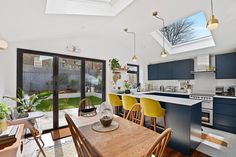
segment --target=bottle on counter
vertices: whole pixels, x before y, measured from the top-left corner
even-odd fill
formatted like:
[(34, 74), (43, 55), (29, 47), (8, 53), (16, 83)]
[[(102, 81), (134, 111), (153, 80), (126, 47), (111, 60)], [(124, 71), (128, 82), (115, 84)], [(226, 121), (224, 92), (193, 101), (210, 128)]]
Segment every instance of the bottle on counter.
[(137, 92), (141, 92), (141, 83), (138, 83), (137, 86)]

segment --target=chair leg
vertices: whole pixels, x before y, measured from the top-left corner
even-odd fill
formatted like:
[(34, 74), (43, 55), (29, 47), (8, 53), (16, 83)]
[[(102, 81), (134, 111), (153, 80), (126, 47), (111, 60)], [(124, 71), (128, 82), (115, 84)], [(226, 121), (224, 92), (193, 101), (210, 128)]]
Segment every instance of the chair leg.
[(149, 127), (151, 130), (152, 124), (153, 126), (152, 121), (152, 117), (150, 117), (150, 125)]
[(124, 118), (126, 118), (126, 110), (124, 109), (123, 119)]
[(140, 125), (142, 126), (145, 126), (145, 116), (142, 112), (141, 119)]
[(156, 117), (154, 117), (154, 130), (156, 133)]
[(117, 114), (116, 110), (116, 106), (114, 106), (114, 114), (116, 115)]
[(39, 140), (41, 141), (42, 145), (43, 148), (45, 144), (44, 143), (40, 135)]
[(164, 128), (165, 130), (167, 126), (166, 125), (166, 116), (164, 116), (163, 119)]
[(40, 150), (42, 153), (44, 157), (46, 157), (46, 156), (42, 147), (37, 139), (37, 137), (34, 137), (35, 140), (37, 144), (40, 149)]

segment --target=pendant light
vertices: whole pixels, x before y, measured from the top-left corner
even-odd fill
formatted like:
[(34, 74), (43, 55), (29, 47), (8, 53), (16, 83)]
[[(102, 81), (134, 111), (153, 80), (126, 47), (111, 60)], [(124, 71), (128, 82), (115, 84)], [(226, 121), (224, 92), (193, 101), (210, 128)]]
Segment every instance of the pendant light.
[(0, 40), (0, 50), (3, 50), (7, 48), (8, 47), (8, 43), (4, 40)]
[(217, 28), (219, 24), (219, 22), (217, 18), (215, 16), (213, 12), (213, 0), (211, 0), (211, 16), (207, 23), (207, 26), (206, 26), (209, 30), (213, 30)]
[(153, 16), (162, 21), (163, 27), (163, 31), (162, 35), (163, 39), (162, 37), (163, 42), (162, 45), (162, 49), (160, 53), (161, 57), (163, 57), (163, 58), (168, 56), (168, 53), (165, 48), (165, 40), (164, 36), (165, 28), (165, 23), (164, 19), (159, 17), (158, 14), (158, 13), (156, 10), (154, 13), (153, 11)]
[(139, 59), (138, 58), (136, 54), (136, 36), (135, 32), (129, 32), (127, 28), (126, 28), (123, 30), (127, 33), (129, 33), (133, 35), (134, 39), (134, 43), (133, 47), (134, 51), (134, 54), (132, 58), (132, 61), (135, 62)]

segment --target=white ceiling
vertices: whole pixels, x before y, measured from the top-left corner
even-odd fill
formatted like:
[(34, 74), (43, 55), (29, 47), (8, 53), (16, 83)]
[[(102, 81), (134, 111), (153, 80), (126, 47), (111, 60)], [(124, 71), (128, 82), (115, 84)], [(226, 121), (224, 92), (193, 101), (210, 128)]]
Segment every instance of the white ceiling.
[(46, 14), (62, 14), (67, 15), (65, 14), (74, 15), (81, 15), (110, 16), (115, 16), (118, 14), (128, 6), (135, 1), (133, 0), (85, 0), (47, 0), (46, 10)]
[(159, 56), (159, 51), (161, 50), (161, 46), (151, 37), (150, 32), (155, 30), (161, 28), (161, 22), (156, 19), (152, 16), (152, 12), (156, 10), (160, 12), (160, 16), (166, 19), (166, 24), (170, 24), (178, 19), (182, 18), (200, 11), (203, 11), (209, 18), (210, 8), (210, 0), (180, 0), (176, 1), (170, 0), (137, 0), (119, 14), (113, 17), (90, 16), (70, 15), (49, 15), (45, 14), (46, 0), (22, 0), (18, 1), (12, 0), (1, 0), (0, 11), (0, 17), (1, 21), (0, 28), (0, 39), (4, 39), (10, 42), (9, 45), (14, 42), (50, 38), (64, 37), (68, 38), (71, 36), (92, 36), (98, 36), (119, 42), (118, 45), (132, 47), (132, 42), (127, 34), (124, 33), (123, 28), (129, 28), (129, 30), (137, 33), (137, 55), (144, 58), (149, 62), (156, 62), (181, 58), (191, 57), (198, 54), (209, 53), (221, 53), (234, 51), (236, 47), (236, 0), (230, 0), (225, 1), (219, 0), (214, 0), (215, 13), (220, 22), (219, 28), (213, 31), (213, 36), (216, 43), (216, 47), (179, 54), (169, 56), (168, 58), (164, 59)]

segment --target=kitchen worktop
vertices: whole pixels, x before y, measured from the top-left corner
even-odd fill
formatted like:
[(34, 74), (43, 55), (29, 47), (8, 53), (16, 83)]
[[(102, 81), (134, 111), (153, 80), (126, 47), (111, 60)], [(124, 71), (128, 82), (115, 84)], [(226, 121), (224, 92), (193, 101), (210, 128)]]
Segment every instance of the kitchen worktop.
[[(148, 98), (158, 101), (168, 103), (179, 105), (189, 106), (193, 106), (197, 104), (202, 102), (202, 100), (197, 100), (182, 98), (173, 97), (165, 96), (151, 95), (151, 94), (149, 95), (148, 93), (154, 93), (150, 91), (150, 92), (145, 93), (141, 92), (133, 94), (128, 94), (131, 96), (138, 98)], [(123, 95), (121, 94), (116, 94), (119, 95)]]
[(232, 99), (236, 99), (236, 96), (227, 96), (219, 95), (215, 95), (214, 98), (221, 98)]
[(152, 91), (140, 92), (136, 92), (139, 93), (143, 94), (152, 93), (158, 93), (171, 94), (182, 95), (186, 95), (187, 96), (191, 94), (184, 92), (174, 92), (160, 91), (154, 90)]

